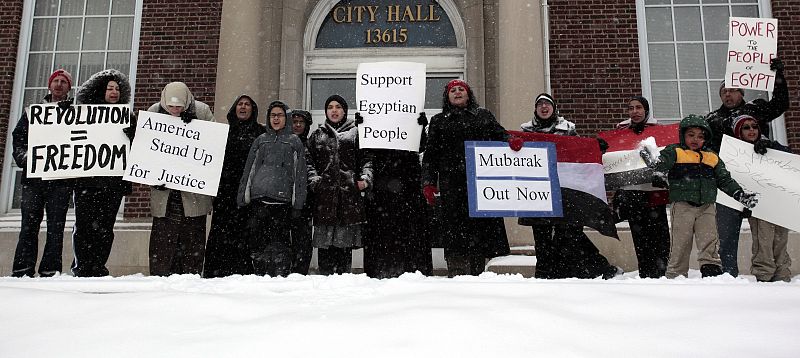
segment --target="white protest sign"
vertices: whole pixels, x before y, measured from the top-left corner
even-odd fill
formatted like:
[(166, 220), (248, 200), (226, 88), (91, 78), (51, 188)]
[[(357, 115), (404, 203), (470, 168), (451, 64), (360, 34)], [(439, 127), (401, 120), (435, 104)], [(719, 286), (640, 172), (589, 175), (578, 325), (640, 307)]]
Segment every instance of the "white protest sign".
[(730, 88), (744, 88), (765, 91), (773, 91), (775, 72), (770, 70), (770, 61), (777, 56), (777, 19), (759, 18), (730, 17), (728, 25), (729, 29), (729, 44), (725, 80), (725, 87)]
[[(726, 135), (722, 141), (720, 156), (733, 177), (746, 191), (759, 193), (759, 203), (752, 211), (753, 216), (796, 231), (800, 231), (800, 220), (796, 217), (800, 209), (800, 156), (780, 151), (770, 149), (765, 155), (759, 155), (753, 151), (753, 145)], [(737, 210), (742, 210), (743, 206), (735, 200), (718, 190), (717, 202)]]
[(418, 114), (424, 110), (426, 77), (426, 65), (422, 63), (398, 62), (379, 62), (377, 63), (362, 63), (358, 65), (356, 84), (356, 109), (364, 118), (364, 123), (358, 126), (360, 148), (379, 148), (418, 151), (423, 127), (417, 123)]
[(224, 156), (229, 126), (225, 124), (194, 119), (188, 125), (179, 118), (159, 113), (140, 111), (137, 124), (136, 135), (131, 149), (129, 169), (125, 173), (124, 180), (150, 185), (165, 185), (167, 188), (213, 196), (217, 194)]
[(27, 176), (32, 178), (55, 179), (94, 176), (121, 176), (125, 172), (130, 146), (130, 142), (121, 129), (128, 127), (130, 122), (130, 108), (126, 105), (83, 105), (61, 108), (53, 104), (37, 105), (29, 106), (26, 111), (29, 124), (27, 162)]
[(527, 142), (520, 151), (512, 151), (505, 142), (465, 142), (465, 152), (467, 164), (467, 184), (470, 216), (475, 217), (549, 217), (562, 215), (561, 194), (556, 165), (555, 144), (547, 142)]

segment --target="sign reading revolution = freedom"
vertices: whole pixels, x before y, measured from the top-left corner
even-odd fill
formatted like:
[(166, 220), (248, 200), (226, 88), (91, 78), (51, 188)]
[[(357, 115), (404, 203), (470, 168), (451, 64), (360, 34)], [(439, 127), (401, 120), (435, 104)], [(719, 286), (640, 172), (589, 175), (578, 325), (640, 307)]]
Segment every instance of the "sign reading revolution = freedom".
[(62, 108), (52, 104), (30, 105), (26, 111), (29, 124), (27, 162), (27, 176), (33, 178), (54, 179), (76, 177), (99, 176), (122, 176), (127, 166), (130, 144), (122, 129), (128, 127), (130, 122), (130, 108), (126, 105), (76, 105)]
[(520, 151), (512, 151), (505, 142), (465, 141), (469, 211), (470, 217), (559, 217), (563, 215), (560, 186), (558, 176), (555, 144), (548, 142), (526, 142)]

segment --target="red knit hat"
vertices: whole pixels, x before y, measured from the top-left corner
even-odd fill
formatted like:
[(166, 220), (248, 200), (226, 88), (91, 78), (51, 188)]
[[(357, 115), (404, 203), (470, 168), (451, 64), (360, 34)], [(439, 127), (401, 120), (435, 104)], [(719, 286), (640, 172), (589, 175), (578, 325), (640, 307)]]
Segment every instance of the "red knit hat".
[(750, 115), (744, 114), (746, 115), (741, 115), (737, 117), (733, 120), (732, 125), (733, 133), (735, 137), (741, 139), (742, 137), (741, 128), (745, 121), (751, 121), (755, 122), (756, 127), (758, 127), (758, 122), (755, 118)]
[(458, 79), (454, 79), (447, 83), (445, 92), (449, 92), (453, 86), (459, 86), (463, 87), (468, 93), (471, 90), (465, 81)]
[(48, 88), (49, 88), (52, 82), (56, 77), (60, 76), (64, 77), (67, 81), (70, 88), (72, 87), (73, 79), (71, 74), (67, 71), (63, 69), (56, 69), (51, 75), (48, 80)]

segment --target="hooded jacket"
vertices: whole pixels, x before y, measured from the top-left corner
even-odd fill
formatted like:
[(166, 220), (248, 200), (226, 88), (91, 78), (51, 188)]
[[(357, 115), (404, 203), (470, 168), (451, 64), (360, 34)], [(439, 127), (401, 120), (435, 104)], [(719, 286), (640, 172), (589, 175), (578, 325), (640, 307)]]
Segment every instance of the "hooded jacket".
[[(166, 109), (173, 97), (177, 98), (185, 104), (182, 116), (188, 116), (198, 120), (213, 121), (213, 113), (208, 105), (195, 99), (184, 83), (180, 82), (173, 82), (165, 86), (161, 96), (161, 101), (150, 106), (147, 111), (165, 114), (170, 114)], [(182, 202), (184, 211), (184, 216), (189, 217), (194, 217), (206, 215), (211, 211), (212, 205), (213, 197), (205, 195), (183, 191), (181, 191)], [(169, 196), (172, 189), (159, 190), (151, 187), (151, 214), (155, 217), (165, 217)], [(180, 118), (175, 118), (176, 121), (180, 121)]]
[[(229, 129), (225, 149), (225, 156), (221, 175), (219, 192), (217, 199), (224, 196), (230, 198), (230, 200), (235, 201), (247, 158), (251, 147), (256, 138), (265, 132), (265, 127), (258, 123), (258, 106), (250, 96), (243, 94), (236, 98), (226, 116), (229, 125)], [(252, 109), (250, 117), (246, 120), (240, 120), (236, 114), (238, 102), (243, 98), (248, 98), (252, 105)]]
[[(558, 115), (558, 108), (554, 99), (550, 95), (543, 93), (537, 96), (537, 98), (543, 97), (553, 104), (553, 112), (549, 118), (540, 118), (534, 107), (534, 117), (528, 122), (526, 122), (521, 125), (521, 129), (526, 132), (533, 132), (572, 136), (577, 136), (575, 124)], [(537, 106), (535, 102), (533, 106)]]
[[(300, 109), (292, 110), (290, 117), (299, 116), (304, 120), (305, 125), (304, 132), (297, 136), (300, 138), (304, 145), (307, 143), (308, 137), (313, 121), (311, 114), (307, 111)], [(291, 124), (287, 122), (287, 127)]]
[[(76, 99), (79, 104), (108, 104), (105, 100), (105, 94), (107, 86), (110, 81), (116, 81), (119, 87), (119, 101), (115, 104), (129, 104), (131, 93), (130, 83), (125, 75), (119, 71), (114, 69), (107, 69), (92, 75), (87, 81), (82, 84), (80, 89), (76, 95)], [(106, 188), (126, 195), (132, 193), (132, 183), (122, 180), (122, 176), (95, 176), (93, 177), (85, 177), (76, 179), (76, 188), (87, 187)], [(135, 120), (131, 118), (132, 123)]]
[[(245, 164), (245, 169), (240, 182), (237, 202), (240, 207), (244, 206), (255, 200), (261, 200), (272, 203), (286, 203), (298, 210), (302, 209), (306, 197), (307, 169), (304, 154), (304, 146), (298, 137), (293, 134), (289, 126), (285, 125), (281, 130), (276, 130), (269, 128), (253, 142)], [(275, 107), (271, 104), (270, 109)]]
[(341, 226), (363, 223), (365, 219), (363, 198), (357, 186), (357, 181), (362, 180), (367, 182), (368, 187), (372, 187), (373, 183), (372, 163), (369, 157), (359, 150), (358, 141), (358, 132), (354, 120), (347, 118), (347, 105), (342, 97), (334, 95), (326, 101), (326, 107), (330, 101), (335, 100), (341, 104), (344, 110), (344, 116), (339, 123), (333, 123), (328, 119), (313, 132), (309, 136), (307, 145), (309, 158), (308, 163), (308, 172), (310, 185), (316, 199), (314, 210), (314, 225)]
[[(667, 174), (669, 185), (669, 195), (671, 203), (684, 201), (696, 205), (715, 203), (718, 188), (730, 196), (742, 188), (736, 181), (732, 179), (723, 162), (715, 153), (709, 149), (709, 140), (713, 136), (709, 125), (702, 117), (695, 115), (689, 115), (680, 122), (679, 132), (680, 144), (671, 144), (661, 150), (659, 159), (653, 171)], [(706, 140), (703, 147), (698, 151), (691, 150), (685, 143), (684, 134), (691, 126), (703, 129)]]

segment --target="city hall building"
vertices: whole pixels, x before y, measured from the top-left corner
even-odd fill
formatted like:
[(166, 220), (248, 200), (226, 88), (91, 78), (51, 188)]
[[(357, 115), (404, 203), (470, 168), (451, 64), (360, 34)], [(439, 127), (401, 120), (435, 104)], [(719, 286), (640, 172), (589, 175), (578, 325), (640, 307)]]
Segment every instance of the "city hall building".
[[(772, 123), (773, 138), (800, 150), (800, 104), (797, 90), (800, 67), (800, 3), (796, 0), (620, 0), (598, 1), (554, 0), (293, 0), (7, 0), (0, 3), (0, 121), (2, 174), (0, 181), (0, 213), (8, 232), (0, 237), (0, 274), (8, 274), (16, 238), (12, 224), (19, 221), (21, 171), (11, 158), (11, 131), (26, 107), (47, 95), (47, 79), (54, 69), (65, 68), (74, 75), (73, 90), (95, 72), (111, 67), (128, 74), (133, 87), (133, 110), (143, 110), (159, 100), (161, 88), (170, 81), (185, 81), (196, 98), (212, 106), (217, 121), (223, 122), (234, 99), (245, 92), (263, 106), (279, 98), (294, 108), (309, 109), (317, 122), (323, 122), (323, 101), (334, 92), (355, 103), (355, 71), (361, 62), (406, 61), (427, 64), (426, 111), (429, 116), (441, 110), (443, 85), (454, 77), (467, 80), (481, 105), (491, 110), (506, 129), (516, 129), (533, 116), (533, 98), (540, 92), (552, 93), (563, 116), (576, 123), (579, 134), (589, 137), (627, 118), (626, 98), (641, 94), (651, 100), (652, 114), (662, 122), (676, 121), (688, 114), (704, 114), (719, 107), (718, 89), (725, 72), (729, 16), (778, 18), (778, 55), (785, 61), (791, 101), (790, 110)], [(149, 215), (149, 189), (138, 187), (124, 200), (120, 224), (146, 222)], [(142, 249), (146, 266), (146, 229), (138, 233), (118, 232), (111, 261)], [(506, 220), (512, 245), (531, 245), (530, 229)], [(609, 245), (622, 266), (636, 265), (632, 245), (613, 242)], [(112, 273), (148, 272), (135, 262), (113, 264)], [(769, 97), (769, 93), (747, 91), (746, 100)]]

